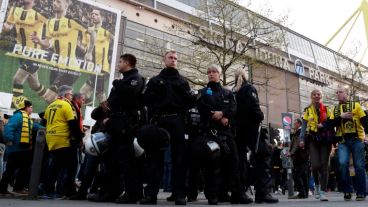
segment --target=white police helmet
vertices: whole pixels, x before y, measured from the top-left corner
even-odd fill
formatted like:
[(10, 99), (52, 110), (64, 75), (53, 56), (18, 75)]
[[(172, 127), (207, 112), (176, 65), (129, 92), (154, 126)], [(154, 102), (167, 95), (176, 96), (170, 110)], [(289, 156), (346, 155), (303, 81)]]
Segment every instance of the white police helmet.
[(89, 154), (94, 156), (98, 156), (103, 154), (108, 150), (110, 137), (107, 133), (98, 132), (93, 134), (85, 141), (85, 151)]
[(134, 138), (134, 142), (133, 142), (135, 154), (135, 157), (140, 157), (142, 154), (143, 156), (144, 150), (138, 143), (137, 138)]

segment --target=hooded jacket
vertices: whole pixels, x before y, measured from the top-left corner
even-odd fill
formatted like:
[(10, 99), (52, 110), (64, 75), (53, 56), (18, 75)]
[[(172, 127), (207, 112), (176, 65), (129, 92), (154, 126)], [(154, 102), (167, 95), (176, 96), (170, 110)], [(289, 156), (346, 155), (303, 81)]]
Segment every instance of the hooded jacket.
[(9, 122), (5, 125), (4, 130), (4, 139), (7, 146), (6, 149), (6, 153), (10, 153), (20, 151), (24, 151), (29, 150), (31, 149), (31, 145), (32, 133), (36, 133), (38, 129), (43, 128), (40, 124), (33, 122), (31, 122), (29, 117), (28, 124), (32, 124), (32, 126), (28, 126), (28, 129), (33, 129), (29, 131), (29, 144), (23, 143), (21, 143), (21, 138), (24, 120), (23, 119), (23, 115), (21, 110), (17, 110), (9, 120)]

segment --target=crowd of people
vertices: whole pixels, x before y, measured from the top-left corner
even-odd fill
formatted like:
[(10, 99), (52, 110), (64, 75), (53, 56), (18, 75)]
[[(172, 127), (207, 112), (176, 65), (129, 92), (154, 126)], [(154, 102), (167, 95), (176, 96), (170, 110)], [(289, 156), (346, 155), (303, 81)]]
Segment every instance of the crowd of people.
[[(355, 192), (357, 201), (364, 201), (367, 193), (366, 162), (367, 141), (366, 136), (368, 124), (367, 119), (367, 113), (362, 106), (358, 102), (350, 101), (349, 90), (347, 87), (339, 87), (336, 91), (336, 95), (339, 102), (336, 106), (325, 106), (322, 101), (323, 93), (319, 90), (313, 90), (311, 93), (311, 104), (305, 110), (302, 119), (296, 119), (294, 123), (294, 131), (289, 150), (286, 157), (291, 159), (293, 166), (293, 176), (296, 190), (299, 193), (289, 198), (303, 199), (308, 197), (310, 190), (314, 192), (315, 198), (324, 201), (328, 201), (327, 191), (338, 191), (344, 193), (344, 200), (348, 201), (352, 199), (352, 193)], [(274, 150), (273, 165), (274, 177), (284, 177), (280, 171), (283, 167), (280, 160), (280, 153), (281, 149)], [(282, 181), (275, 179), (275, 191), (280, 186), (283, 192), (285, 192), (286, 187), (285, 179)]]
[[(277, 203), (278, 199), (272, 196), (271, 158), (273, 154), (267, 131), (262, 126), (264, 115), (260, 108), (258, 94), (254, 86), (246, 80), (247, 75), (243, 69), (236, 71), (234, 89), (230, 90), (221, 85), (221, 68), (212, 64), (207, 68), (208, 85), (197, 91), (192, 90), (186, 78), (179, 74), (177, 67), (178, 57), (176, 51), (167, 51), (163, 58), (165, 68), (147, 82), (140, 74), (136, 67), (137, 59), (133, 54), (124, 54), (119, 58), (118, 69), (123, 78), (114, 80), (108, 98), (92, 111), (91, 117), (97, 121), (91, 129), (91, 136), (86, 136), (81, 109), (86, 97), (80, 93), (73, 94), (73, 88), (66, 85), (58, 87), (58, 97), (50, 103), (40, 117), (42, 121), (36, 123), (30, 117), (32, 110), (32, 102), (25, 100), (4, 127), (2, 142), (6, 145), (6, 167), (0, 182), (0, 194), (7, 197), (16, 194), (26, 195), (32, 159), (32, 153), (36, 131), (42, 128), (46, 131), (46, 146), (39, 188), (39, 197), (51, 199), (61, 197), (73, 200), (88, 200), (98, 202), (112, 202), (124, 204), (137, 204), (148, 205), (157, 204), (157, 197), (161, 187), (173, 191), (166, 201), (181, 205), (196, 201), (201, 188), (210, 206), (225, 202), (233, 204), (266, 203)], [(332, 145), (337, 145), (337, 154), (339, 177), (345, 200), (351, 200), (354, 191), (359, 202), (366, 199), (366, 183), (364, 145), (365, 132), (368, 130), (366, 114), (358, 103), (349, 101), (348, 89), (340, 87), (336, 93), (340, 104), (328, 107), (322, 103), (322, 92), (318, 90), (311, 91), (311, 105), (306, 108), (302, 119), (295, 120), (295, 131), (287, 157), (291, 158), (293, 162), (296, 188), (299, 193), (295, 198), (308, 198), (309, 167), (316, 183), (315, 196), (322, 201), (327, 201), (328, 166)], [(252, 184), (255, 190), (255, 199), (248, 196), (246, 192)], [(355, 175), (352, 180), (349, 173), (349, 160), (352, 161)], [(11, 193), (9, 185), (13, 186)]]

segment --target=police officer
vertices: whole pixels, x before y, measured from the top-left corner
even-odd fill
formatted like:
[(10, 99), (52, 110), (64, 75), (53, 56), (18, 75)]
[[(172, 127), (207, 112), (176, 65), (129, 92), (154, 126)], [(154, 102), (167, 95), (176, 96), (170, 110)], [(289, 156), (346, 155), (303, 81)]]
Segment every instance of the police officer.
[(134, 148), (133, 143), (135, 134), (139, 124), (139, 109), (142, 92), (145, 86), (144, 78), (140, 75), (135, 67), (137, 61), (135, 56), (131, 54), (125, 54), (120, 57), (118, 66), (119, 72), (123, 74), (123, 79), (113, 80), (113, 87), (110, 92), (107, 102), (103, 102), (102, 106), (108, 114), (108, 118), (104, 121), (106, 125), (106, 129), (111, 137), (110, 151), (103, 158), (103, 162), (106, 171), (105, 180), (102, 184), (100, 192), (100, 201), (110, 201), (116, 198), (121, 192), (119, 184), (120, 173), (124, 175), (124, 180), (125, 192), (122, 196), (115, 200), (118, 203), (128, 203), (132, 204), (137, 203), (138, 199), (142, 196), (141, 187), (137, 183)]
[(201, 140), (199, 140), (199, 135), (201, 134), (200, 123), (200, 115), (198, 111), (197, 107), (190, 109), (186, 114), (186, 130), (189, 136), (189, 153), (190, 157), (189, 159), (188, 180), (188, 184), (187, 201), (192, 202), (197, 200), (199, 188), (203, 188), (203, 176), (201, 176), (201, 167), (204, 162), (202, 162), (198, 155), (194, 152), (198, 144)]
[[(271, 154), (269, 151), (264, 134), (258, 136), (260, 124), (264, 118), (263, 113), (260, 108), (258, 96), (256, 89), (251, 84), (247, 82), (246, 77), (245, 70), (241, 69), (236, 71), (235, 78), (236, 87), (235, 85), (237, 106), (236, 117), (236, 141), (239, 148), (239, 157), (243, 158), (246, 157), (247, 147), (251, 150), (254, 155), (255, 161), (255, 170), (256, 180), (255, 187), (256, 191), (255, 200), (256, 203), (274, 203), (278, 202), (278, 199), (272, 197), (268, 191), (271, 185), (270, 168), (271, 170), (270, 161)], [(245, 166), (241, 167), (244, 174), (245, 170)], [(259, 139), (258, 146), (257, 143), (257, 139)], [(255, 149), (260, 146), (259, 150)]]
[[(195, 97), (192, 93), (188, 83), (183, 76), (181, 76), (176, 68), (178, 59), (177, 55), (175, 51), (168, 51), (164, 56), (164, 63), (166, 67), (156, 76), (155, 76), (148, 82), (144, 97), (148, 109), (151, 122), (167, 130), (171, 137), (172, 171), (172, 177), (173, 193), (175, 196), (175, 205), (186, 205), (185, 194), (187, 171), (187, 155), (184, 124), (183, 120), (185, 111), (192, 107), (195, 101)], [(145, 198), (140, 201), (141, 204), (156, 204), (160, 181), (162, 176), (163, 156), (163, 151), (161, 155), (147, 153), (147, 158), (150, 159), (149, 165), (151, 175), (148, 179), (147, 187), (145, 189)]]
[[(231, 128), (231, 123), (234, 116), (235, 115), (236, 105), (235, 99), (232, 92), (222, 87), (220, 83), (220, 78), (221, 70), (217, 65), (212, 65), (208, 68), (207, 73), (209, 82), (206, 87), (200, 90), (199, 91), (200, 98), (198, 100), (197, 105), (200, 115), (204, 138), (215, 141), (221, 148), (220, 166), (212, 165), (215, 169), (205, 171), (213, 175), (205, 175), (206, 183), (205, 193), (209, 204), (214, 205), (218, 202), (218, 196), (227, 195), (228, 191), (227, 187), (230, 187), (231, 195), (230, 201), (232, 204), (245, 203), (249, 203), (253, 201), (246, 197), (244, 192), (241, 191), (240, 181), (239, 160), (237, 149)], [(217, 166), (221, 169), (216, 169)]]

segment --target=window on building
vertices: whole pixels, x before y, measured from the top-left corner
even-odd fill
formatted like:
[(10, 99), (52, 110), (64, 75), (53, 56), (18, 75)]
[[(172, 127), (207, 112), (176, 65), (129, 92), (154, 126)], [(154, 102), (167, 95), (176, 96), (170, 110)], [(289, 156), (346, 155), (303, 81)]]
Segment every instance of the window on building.
[(134, 0), (140, 3), (144, 4), (151, 7), (154, 7), (154, 1), (156, 0)]
[(288, 49), (289, 53), (293, 55), (308, 61), (314, 63), (313, 51), (312, 53), (310, 42), (299, 36), (295, 34), (288, 31), (286, 33), (285, 39)]
[[(151, 28), (129, 21), (128, 20), (127, 27), (124, 42), (124, 53), (128, 52), (133, 54), (137, 57), (138, 61), (137, 67), (143, 70), (143, 75), (148, 77), (152, 77), (152, 74), (157, 75), (160, 69), (163, 67), (162, 62), (162, 55), (168, 50), (173, 50), (177, 51), (179, 60), (179, 67), (183, 74), (187, 74), (198, 68), (195, 64), (196, 62), (193, 58), (193, 47), (190, 47), (190, 42), (180, 37)], [(206, 64), (202, 60), (203, 64), (199, 69), (206, 70), (202, 67)], [(183, 44), (187, 44), (184, 47)], [(206, 67), (210, 64), (208, 64), (204, 67)]]
[(201, 8), (205, 7), (206, 3), (206, 0), (177, 0), (177, 1), (192, 7), (197, 9), (201, 9)]
[(313, 43), (312, 44), (313, 49), (317, 62), (318, 65), (323, 67), (331, 71), (338, 73), (338, 67), (337, 67), (335, 58), (333, 52), (330, 51), (320, 46)]
[(192, 15), (189, 14), (174, 8), (167, 5), (163, 4), (159, 2), (157, 2), (156, 7), (157, 5), (157, 9), (173, 15), (180, 18), (185, 19), (190, 19), (190, 16)]

